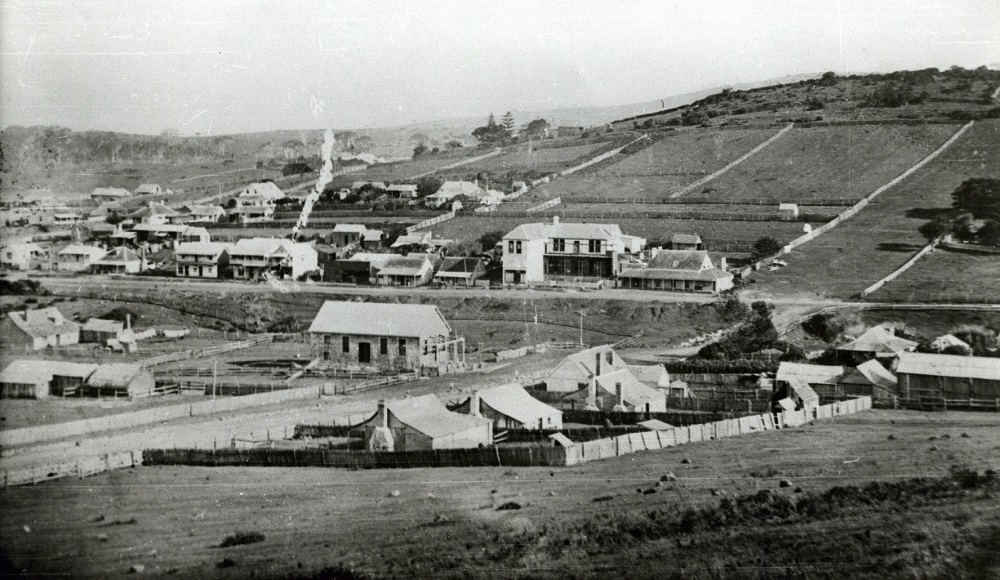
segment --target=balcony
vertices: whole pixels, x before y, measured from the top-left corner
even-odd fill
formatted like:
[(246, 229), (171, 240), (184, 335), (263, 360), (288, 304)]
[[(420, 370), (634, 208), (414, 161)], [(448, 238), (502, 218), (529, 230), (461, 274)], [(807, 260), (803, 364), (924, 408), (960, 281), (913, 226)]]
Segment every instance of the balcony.
[(545, 254), (557, 256), (578, 256), (601, 257), (611, 256), (613, 252), (609, 250), (607, 244), (601, 244), (599, 251), (591, 252), (589, 244), (585, 243), (581, 243), (577, 245), (571, 242), (567, 242), (564, 246), (558, 247), (553, 243), (550, 242), (545, 244)]

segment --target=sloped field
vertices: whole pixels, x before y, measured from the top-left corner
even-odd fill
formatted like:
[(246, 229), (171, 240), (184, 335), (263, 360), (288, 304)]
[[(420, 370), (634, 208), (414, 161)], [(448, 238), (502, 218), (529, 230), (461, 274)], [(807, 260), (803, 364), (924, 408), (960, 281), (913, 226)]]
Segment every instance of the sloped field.
[(871, 296), (871, 300), (884, 300), (914, 302), (1000, 302), (1000, 254), (973, 254), (939, 249), (921, 259), (898, 278), (888, 283)]
[(538, 177), (567, 169), (614, 147), (612, 142), (599, 142), (573, 146), (536, 148), (529, 152), (526, 146), (519, 146), (515, 149), (486, 159), (441, 172), (442, 177), (458, 179), (470, 179), (480, 172), (487, 172), (493, 174), (502, 174), (510, 172), (520, 175), (534, 175)]
[(793, 202), (812, 199), (859, 199), (895, 177), (917, 162), (944, 142), (958, 127), (950, 125), (903, 126), (899, 125), (862, 125), (813, 128), (795, 128), (763, 150), (688, 196), (708, 197), (735, 200), (742, 198), (765, 198), (780, 202)]
[[(773, 273), (760, 272), (757, 288), (782, 293), (798, 291), (843, 297), (854, 295), (895, 270), (927, 242), (916, 230), (939, 210), (945, 210), (951, 207), (951, 193), (966, 179), (976, 177), (1000, 178), (1000, 122), (994, 120), (978, 122), (938, 157), (896, 186), (886, 191), (856, 216), (833, 229), (828, 233), (802, 246), (785, 257), (790, 266)], [(941, 290), (956, 293), (966, 292), (962, 283), (962, 268), (956, 260), (939, 262), (954, 276), (940, 275), (947, 285)]]

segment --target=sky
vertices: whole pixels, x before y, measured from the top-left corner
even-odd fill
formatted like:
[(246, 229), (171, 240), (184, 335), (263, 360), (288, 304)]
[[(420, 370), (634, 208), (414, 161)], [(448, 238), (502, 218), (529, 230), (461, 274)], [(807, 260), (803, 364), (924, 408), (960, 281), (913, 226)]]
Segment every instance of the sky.
[(524, 0), (303, 1), (139, 0), (0, 0), (0, 125), (61, 125), (77, 130), (92, 129), (154, 134), (172, 128), (184, 135), (233, 133), (277, 129), (366, 128), (518, 110), (615, 105), (648, 101), (704, 89), (806, 73), (889, 72), (902, 69), (1000, 66), (1000, 0), (812, 0), (670, 1)]

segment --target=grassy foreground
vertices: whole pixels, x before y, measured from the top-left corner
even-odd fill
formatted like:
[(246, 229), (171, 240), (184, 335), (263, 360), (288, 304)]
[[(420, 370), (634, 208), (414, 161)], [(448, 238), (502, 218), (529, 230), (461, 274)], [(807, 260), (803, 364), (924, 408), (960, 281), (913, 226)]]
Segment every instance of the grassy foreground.
[(355, 472), (329, 469), (216, 468), (142, 468), (83, 480), (7, 490), (0, 495), (4, 515), (0, 538), (9, 566), (35, 574), (62, 573), (95, 577), (125, 576), (133, 565), (143, 566), (145, 572), (183, 577), (388, 577), (599, 577), (611, 575), (634, 577), (990, 577), (1000, 569), (995, 547), (1000, 535), (997, 479), (987, 471), (1000, 465), (996, 415), (874, 411), (791, 430), (698, 444), (562, 469), (430, 469)]

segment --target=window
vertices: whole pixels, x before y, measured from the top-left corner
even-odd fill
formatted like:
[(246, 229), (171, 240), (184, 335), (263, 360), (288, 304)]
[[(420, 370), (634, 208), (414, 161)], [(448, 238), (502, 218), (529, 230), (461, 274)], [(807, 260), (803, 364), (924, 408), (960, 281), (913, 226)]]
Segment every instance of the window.
[(323, 360), (325, 361), (329, 361), (331, 357), (330, 351), (328, 350), (324, 350), (323, 353)]
[(508, 242), (508, 253), (514, 253), (515, 244), (513, 240), (509, 241)]
[(600, 253), (601, 249), (601, 240), (589, 240), (588, 248), (590, 253)]
[(516, 241), (515, 249), (515, 253), (517, 254), (521, 254), (522, 252), (522, 242), (520, 241)]
[(387, 355), (388, 353), (388, 339), (383, 337), (384, 338), (380, 338), (380, 355)]
[(399, 356), (406, 356), (406, 339), (399, 339), (398, 344), (398, 350)]
[(613, 352), (608, 350), (605, 354), (606, 358), (606, 361), (608, 365), (612, 365), (613, 363)]
[(350, 346), (349, 337), (345, 336), (343, 337), (342, 338), (342, 352), (347, 353), (351, 352), (350, 351)]
[(327, 346), (331, 345), (332, 340), (332, 336), (330, 335), (324, 335), (323, 340), (324, 345)]
[(565, 239), (553, 239), (553, 252), (565, 252)]

